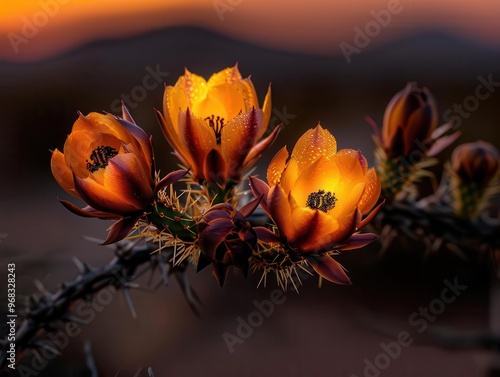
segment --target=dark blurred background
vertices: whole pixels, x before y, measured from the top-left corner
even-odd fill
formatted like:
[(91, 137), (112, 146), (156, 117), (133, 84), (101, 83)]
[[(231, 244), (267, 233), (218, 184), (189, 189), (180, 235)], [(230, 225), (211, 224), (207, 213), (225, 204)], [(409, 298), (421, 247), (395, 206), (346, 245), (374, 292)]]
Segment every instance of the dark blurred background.
[[(286, 143), (290, 148), (301, 134), (319, 122), (334, 134), (340, 148), (359, 148), (373, 165), (371, 131), (364, 118), (367, 114), (380, 124), (387, 101), (409, 81), (417, 81), (430, 89), (438, 101), (440, 116), (473, 95), (482, 78), (500, 81), (500, 49), (493, 39), (499, 34), (492, 18), (499, 5), (484, 0), (467, 6), (453, 1), (399, 4), (400, 13), (391, 13), (391, 19), (375, 33), (373, 12), (387, 15), (390, 2), (315, 1), (305, 6), (282, 1), (272, 3), (230, 0), (132, 4), (127, 2), (103, 4), (74, 1), (63, 4), (55, 0), (30, 4), (1, 3), (4, 37), (0, 65), (0, 159), (3, 163), (0, 191), (0, 254), (3, 270), (7, 263), (16, 263), (18, 302), (34, 291), (33, 279), (41, 280), (50, 290), (77, 275), (71, 259), (74, 255), (94, 265), (102, 265), (112, 258), (113, 250), (84, 241), (83, 236), (104, 237), (109, 223), (75, 217), (58, 204), (57, 198), (69, 198), (50, 176), (50, 149), (61, 148), (78, 112), (117, 112), (117, 100), (129, 96), (129, 108), (137, 123), (153, 136), (157, 162), (164, 173), (176, 167), (177, 163), (157, 124), (153, 108), (162, 109), (163, 81), (172, 86), (185, 69), (208, 78), (211, 74), (238, 62), (241, 75), (251, 76), (261, 101), (272, 82), (273, 124), (284, 123), (285, 129), (257, 166), (256, 174), (264, 175), (269, 159)], [(450, 251), (422, 259), (422, 245), (396, 242), (383, 258), (379, 256), (380, 242), (339, 257), (355, 283), (349, 288), (326, 283), (318, 290), (316, 278), (307, 279), (299, 294), (287, 291), (285, 300), (243, 344), (237, 344), (231, 354), (222, 336), (226, 331), (235, 335), (239, 317), (246, 318), (256, 309), (253, 302), (269, 299), (276, 283), (256, 289), (259, 275), (245, 280), (238, 271), (230, 276), (227, 286), (220, 290), (208, 269), (189, 276), (204, 304), (199, 319), (191, 313), (176, 282), (155, 292), (133, 292), (139, 319), (133, 321), (121, 293), (116, 296), (38, 376), (88, 376), (82, 344), (89, 339), (101, 376), (133, 376), (139, 368), (151, 366), (157, 376), (273, 376), (363, 376), (366, 359), (372, 362), (401, 331), (409, 331), (416, 340), (380, 372), (380, 376), (486, 376), (492, 356), (482, 349), (452, 350), (438, 346), (430, 330), (417, 335), (408, 317), (440, 296), (444, 279), (457, 279), (468, 288), (429, 325), (432, 329), (480, 334), (498, 325), (491, 298), (491, 268), (486, 261), (463, 260)], [(483, 139), (500, 147), (500, 112), (498, 87), (492, 87), (492, 93), (463, 119), (461, 142)], [(357, 28), (374, 28), (367, 47), (356, 47)], [(159, 72), (153, 89), (144, 89), (143, 79), (153, 71)], [(346, 59), (339, 46), (344, 42), (360, 50)], [(28, 39), (26, 22), (38, 22), (39, 28)], [(450, 156), (452, 146), (441, 155), (443, 161)], [(5, 306), (5, 290), (2, 282), (0, 293)]]

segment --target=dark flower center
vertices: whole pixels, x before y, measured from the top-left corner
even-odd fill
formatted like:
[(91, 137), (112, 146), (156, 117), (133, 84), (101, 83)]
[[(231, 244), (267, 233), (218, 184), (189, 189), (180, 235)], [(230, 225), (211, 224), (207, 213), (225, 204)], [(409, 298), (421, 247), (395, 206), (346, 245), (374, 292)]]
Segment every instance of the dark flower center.
[(217, 145), (221, 145), (221, 135), (222, 129), (224, 125), (224, 119), (219, 116), (215, 117), (214, 115), (211, 115), (211, 117), (207, 117), (203, 120), (209, 121), (208, 122), (210, 126), (213, 130), (215, 134), (216, 138), (216, 141)]
[(108, 165), (108, 161), (118, 154), (118, 151), (114, 148), (107, 146), (101, 145), (94, 149), (89, 156), (91, 161), (86, 160), (86, 167), (89, 172), (93, 173), (97, 171), (102, 168), (104, 168)]
[(333, 195), (331, 192), (326, 192), (326, 194), (324, 190), (319, 190), (319, 191), (311, 193), (308, 197), (306, 202), (306, 206), (312, 209), (318, 209), (326, 213), (327, 212), (335, 207), (335, 204), (337, 200), (334, 193)]

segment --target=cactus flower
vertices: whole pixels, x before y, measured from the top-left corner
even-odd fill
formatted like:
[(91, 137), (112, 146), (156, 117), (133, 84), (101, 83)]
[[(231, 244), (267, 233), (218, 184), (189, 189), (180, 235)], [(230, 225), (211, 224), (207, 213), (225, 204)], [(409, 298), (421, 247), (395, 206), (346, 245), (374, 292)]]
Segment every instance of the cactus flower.
[(291, 154), (287, 152), (286, 147), (280, 150), (269, 165), (267, 173), (267, 184), (258, 178), (252, 177), (250, 182), (253, 193), (257, 196), (264, 195), (261, 204), (277, 226), (281, 240), (290, 254), (317, 257), (307, 260), (319, 274), (330, 281), (341, 284), (349, 284), (349, 280), (342, 267), (326, 251), (331, 250), (354, 249), (367, 244), (377, 237), (371, 234), (353, 234), (371, 219), (371, 215), (362, 221), (361, 216), (369, 213), (376, 203), (380, 194), (380, 182), (374, 168), (369, 169), (365, 157), (358, 151), (350, 149), (337, 150), (336, 140), (330, 132), (319, 125), (314, 129), (308, 130), (297, 142)]

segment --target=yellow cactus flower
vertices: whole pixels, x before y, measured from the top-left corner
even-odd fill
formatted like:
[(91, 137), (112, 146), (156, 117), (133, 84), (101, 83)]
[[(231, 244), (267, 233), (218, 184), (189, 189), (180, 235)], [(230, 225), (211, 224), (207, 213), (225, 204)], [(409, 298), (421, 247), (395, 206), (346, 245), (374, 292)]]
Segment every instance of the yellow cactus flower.
[(229, 180), (239, 181), (243, 172), (255, 163), (259, 156), (273, 143), (281, 127), (276, 127), (268, 136), (266, 134), (271, 112), (270, 87), (260, 110), (256, 93), (250, 77), (243, 79), (237, 66), (223, 70), (211, 76), (208, 81), (186, 70), (184, 75), (180, 77), (174, 86), (167, 86), (165, 90), (163, 114), (157, 112), (164, 134), (173, 149), (175, 154), (183, 165), (190, 168), (192, 178), (199, 183), (207, 182), (223, 185)]
[(374, 240), (376, 236), (369, 234), (353, 234), (371, 219), (371, 215), (361, 222), (361, 216), (369, 213), (378, 200), (381, 188), (375, 168), (368, 169), (367, 162), (361, 152), (350, 149), (337, 150), (336, 140), (330, 132), (319, 125), (314, 129), (310, 129), (299, 139), (290, 156), (285, 147), (279, 151), (270, 164), (267, 173), (267, 184), (258, 178), (252, 177), (250, 183), (255, 196), (263, 196), (261, 204), (277, 226), (282, 242), (287, 245), (288, 251), (296, 256), (318, 255), (322, 257), (308, 260), (315, 270), (322, 276), (331, 281), (342, 284), (349, 284), (349, 279), (339, 264), (324, 252), (334, 249), (338, 250), (358, 248)]

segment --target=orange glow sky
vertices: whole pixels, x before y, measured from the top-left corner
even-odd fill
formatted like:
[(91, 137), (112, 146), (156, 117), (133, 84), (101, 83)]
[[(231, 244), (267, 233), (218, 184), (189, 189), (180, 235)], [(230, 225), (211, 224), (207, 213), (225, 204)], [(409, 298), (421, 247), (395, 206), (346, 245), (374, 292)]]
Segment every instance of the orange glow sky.
[[(399, 0), (311, 0), (307, 1), (229, 0), (27, 0), (18, 1), (5, 0), (0, 3), (0, 60), (23, 61), (43, 59), (72, 49), (93, 40), (125, 36), (169, 26), (188, 25), (205, 27), (233, 37), (269, 47), (333, 55), (341, 53), (339, 45), (342, 41), (353, 44), (355, 26), (364, 27), (373, 17), (369, 12), (387, 9), (388, 4)], [(490, 44), (500, 45), (500, 24), (497, 19), (500, 14), (500, 2), (496, 0), (479, 0), (472, 2), (457, 0), (400, 0), (401, 13), (393, 14), (390, 24), (374, 39), (377, 44), (394, 36), (417, 31), (425, 27), (439, 28)], [(30, 36), (23, 35), (23, 27), (27, 20), (32, 22), (37, 20), (41, 26)], [(58, 9), (49, 14), (43, 10), (43, 4), (57, 5)], [(12, 40), (14, 34), (25, 39), (14, 48)], [(215, 8), (216, 4), (227, 7), (225, 12), (218, 14)]]

